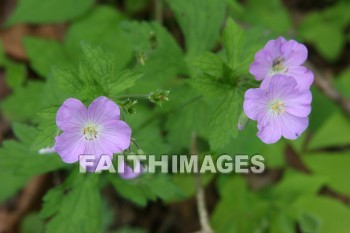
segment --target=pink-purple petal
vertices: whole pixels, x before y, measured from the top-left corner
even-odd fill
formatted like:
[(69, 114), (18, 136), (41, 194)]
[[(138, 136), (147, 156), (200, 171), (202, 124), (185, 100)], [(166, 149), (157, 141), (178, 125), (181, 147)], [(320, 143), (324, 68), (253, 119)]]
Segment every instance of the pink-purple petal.
[(259, 131), (257, 134), (257, 135), (263, 142), (267, 144), (271, 144), (276, 142), (281, 138), (282, 134), (282, 125), (278, 117), (274, 116), (268, 115), (265, 120), (258, 125)]
[(260, 113), (261, 115), (265, 110), (266, 112), (267, 96), (264, 90), (257, 88), (252, 88), (254, 89), (249, 89), (245, 94), (245, 100), (243, 106), (245, 114), (251, 119), (256, 121)]
[(131, 129), (126, 123), (122, 121), (114, 120), (115, 121), (110, 121), (103, 124), (102, 125), (102, 130), (100, 134), (101, 139), (100, 137), (99, 141), (104, 147), (108, 148), (111, 152), (115, 153), (119, 153), (129, 148), (132, 130)]
[[(121, 178), (126, 179), (134, 179), (138, 177), (139, 176), (144, 173), (144, 169), (139, 161), (137, 161), (136, 164), (137, 165), (133, 168), (128, 165), (129, 164), (123, 163), (118, 165), (118, 172)], [(119, 172), (123, 170), (125, 171), (123, 172)], [(124, 169), (121, 167), (124, 166)]]
[(279, 99), (283, 100), (288, 96), (295, 91), (297, 84), (296, 80), (292, 77), (283, 75), (274, 75), (274, 76), (270, 78), (270, 80), (268, 88), (268, 95), (269, 99)]
[(282, 37), (279, 37), (275, 40), (271, 40), (265, 45), (264, 50), (268, 51), (273, 59), (281, 57), (282, 53), (281, 49), (282, 45), (286, 42), (286, 39)]
[(254, 62), (250, 65), (249, 73), (250, 72), (255, 78), (255, 79), (259, 81), (265, 79), (265, 77), (269, 74), (271, 67), (271, 65), (266, 63)]
[(78, 161), (79, 160), (79, 156), (85, 153), (85, 141), (82, 134), (81, 133), (73, 132), (63, 132), (62, 134), (56, 137), (55, 148), (55, 150), (60, 156), (65, 163), (73, 163)]
[(292, 66), (294, 67), (289, 67), (288, 71), (286, 74), (295, 78), (297, 82), (299, 90), (308, 90), (312, 84), (314, 80), (314, 76), (312, 72), (305, 67), (303, 66)]
[(83, 103), (79, 100), (72, 98), (68, 98), (59, 109), (56, 116), (56, 123), (58, 127), (62, 130), (66, 132), (76, 132), (82, 129), (83, 124), (87, 121), (87, 110)]
[(93, 162), (93, 165), (91, 166), (86, 167), (87, 171), (90, 172), (96, 172), (96, 169), (100, 160), (103, 155), (108, 155), (112, 160), (113, 153), (112, 153), (107, 149), (104, 147), (103, 143), (102, 143), (97, 140), (90, 140), (92, 141), (87, 141), (85, 142), (85, 146), (84, 155), (91, 155), (95, 156), (95, 158)]
[(283, 125), (282, 130), (282, 134), (284, 138), (294, 140), (296, 139), (304, 132), (308, 125), (308, 117), (297, 117), (291, 114), (287, 113), (284, 113), (280, 118), (281, 121)]
[(297, 66), (301, 65), (306, 61), (308, 54), (308, 52), (306, 46), (297, 42), (294, 40), (289, 40), (281, 46), (281, 51), (285, 60), (284, 63), (285, 65), (290, 66)]
[(297, 91), (288, 96), (288, 98), (285, 103), (285, 111), (288, 113), (298, 117), (306, 117), (310, 114), (311, 110), (311, 106), (312, 96), (311, 92), (307, 90), (302, 92)]
[(94, 100), (90, 105), (88, 109), (88, 114), (89, 120), (90, 122), (94, 122), (96, 124), (102, 124), (106, 122), (114, 120), (118, 120), (120, 116), (120, 110), (117, 104), (107, 98), (103, 96), (101, 96)]
[(273, 61), (273, 59), (270, 54), (268, 50), (264, 49), (263, 49), (259, 51), (255, 54), (254, 59), (256, 62), (261, 63), (267, 65), (272, 65)]

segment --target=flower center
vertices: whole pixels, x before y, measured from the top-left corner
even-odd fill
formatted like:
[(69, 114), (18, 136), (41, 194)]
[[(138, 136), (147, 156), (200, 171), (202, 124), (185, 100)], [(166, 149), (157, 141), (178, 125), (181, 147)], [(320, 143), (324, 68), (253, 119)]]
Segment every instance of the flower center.
[(97, 139), (98, 131), (96, 126), (94, 125), (89, 125), (83, 129), (84, 136), (85, 140), (87, 140), (91, 141), (95, 139)]
[(282, 58), (278, 58), (273, 61), (273, 65), (272, 68), (273, 72), (278, 73), (287, 71), (286, 70), (286, 69), (283, 64), (284, 59)]
[(274, 113), (279, 115), (284, 113), (285, 111), (285, 106), (283, 102), (278, 100), (276, 102), (275, 100), (272, 104), (271, 102), (270, 108), (272, 111)]

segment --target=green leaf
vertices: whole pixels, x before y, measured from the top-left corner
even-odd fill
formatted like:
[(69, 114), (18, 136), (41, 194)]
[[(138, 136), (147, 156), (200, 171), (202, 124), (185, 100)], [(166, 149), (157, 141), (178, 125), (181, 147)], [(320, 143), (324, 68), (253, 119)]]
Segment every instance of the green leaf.
[(164, 110), (168, 110), (169, 113), (165, 127), (168, 131), (167, 136), (168, 140), (171, 144), (174, 150), (178, 153), (182, 152), (182, 148), (183, 149), (188, 147), (191, 141), (191, 136), (194, 132), (200, 137), (206, 139), (208, 138), (208, 128), (211, 111), (211, 105), (204, 101), (198, 92), (186, 84), (173, 89), (170, 93), (170, 100), (168, 104), (164, 106)]
[(85, 44), (90, 44), (96, 46), (101, 47), (103, 51), (108, 51), (112, 54), (116, 55), (114, 61), (110, 61), (115, 65), (115, 72), (120, 72), (130, 61), (132, 57), (132, 53), (131, 46), (118, 25), (123, 18), (121, 13), (110, 7), (102, 6), (97, 6), (87, 14), (72, 23), (66, 33), (64, 42), (60, 43), (54, 40), (50, 40), (32, 37), (26, 37), (24, 41), (25, 50), (29, 58), (31, 67), (42, 77), (47, 77), (50, 73), (52, 67), (57, 67), (61, 68), (67, 66), (67, 65), (74, 66), (78, 63), (82, 54), (81, 49), (81, 41)]
[[(226, 23), (222, 38), (225, 53), (226, 57), (225, 56), (227, 66), (230, 67), (233, 72), (236, 76), (242, 76), (240, 82), (244, 81), (243, 84), (251, 82), (254, 80), (249, 73), (249, 66), (253, 61), (255, 53), (264, 46), (264, 42), (272, 35), (268, 36), (264, 35), (264, 31), (259, 28), (252, 28), (248, 30), (243, 30), (236, 22), (229, 18)], [(242, 79), (248, 77), (250, 78), (247, 80)]]
[[(337, 110), (337, 106), (318, 89), (316, 87), (312, 87), (311, 89), (312, 93), (312, 104), (311, 102), (312, 110), (310, 116), (308, 129), (313, 132), (317, 132), (320, 128), (322, 128), (324, 124)], [(327, 109), (326, 111), (324, 110)]]
[(345, 39), (342, 33), (339, 29), (333, 27), (333, 25), (327, 25), (327, 22), (321, 23), (317, 19), (317, 25), (316, 23), (311, 26), (304, 26), (300, 31), (302, 36), (305, 40), (314, 44), (319, 52), (327, 59), (331, 61), (336, 60), (341, 53), (345, 45)]
[(34, 213), (27, 215), (24, 219), (21, 224), (21, 232), (26, 233), (34, 233), (43, 232), (44, 228), (44, 222), (39, 218), (38, 214)]
[(8, 174), (12, 174), (15, 177), (26, 177), (21, 180), (26, 180), (28, 177), (41, 174), (64, 167), (64, 165), (59, 156), (55, 154), (49, 155), (41, 155), (34, 151), (29, 150), (33, 141), (37, 136), (39, 132), (35, 128), (31, 126), (20, 124), (14, 124), (14, 131), (19, 141), (11, 140), (4, 141), (1, 149), (0, 147), (0, 170), (7, 171)]
[(10, 60), (5, 60), (4, 63), (4, 67), (6, 71), (6, 74), (5, 79), (7, 84), (10, 88), (14, 89), (18, 88), (22, 86), (26, 78), (26, 73), (27, 73), (25, 65), (21, 64), (22, 63), (17, 63)]
[(114, 78), (115, 73), (112, 55), (109, 53), (104, 53), (100, 47), (94, 48), (87, 44), (83, 43), (82, 45), (82, 49), (84, 57), (84, 70), (89, 66), (89, 70), (85, 72), (89, 77), (80, 76), (84, 82), (86, 80), (91, 80), (95, 79), (104, 89), (107, 93), (109, 89), (109, 85), (110, 81)]
[[(289, 16), (288, 11), (280, 0), (270, 0), (266, 1), (254, 0), (250, 0), (243, 5), (241, 5), (235, 0), (230, 1), (232, 7), (231, 8), (232, 13), (231, 14), (235, 19), (246, 22), (252, 25), (258, 26), (262, 26), (267, 29), (271, 31), (280, 35), (287, 33), (288, 29), (291, 27), (292, 23), (291, 17)], [(269, 14), (269, 12), (274, 12), (274, 14)]]
[(283, 212), (282, 211), (278, 213), (274, 214), (270, 220), (269, 225), (269, 233), (295, 233), (295, 224), (293, 220), (288, 214), (289, 213)]
[(109, 53), (103, 52), (101, 48), (93, 48), (89, 45), (83, 44), (82, 48), (85, 59), (86, 67), (90, 67), (90, 73), (91, 79), (95, 79), (103, 88), (106, 93), (108, 93), (108, 96), (112, 96), (117, 94), (133, 86), (134, 84), (142, 75), (134, 73), (130, 71), (124, 71), (118, 74), (115, 65), (113, 56)]
[[(270, 185), (266, 185), (264, 189), (254, 192), (248, 188), (248, 184), (244, 178), (240, 176), (231, 176), (223, 175), (219, 176), (218, 188), (220, 197), (220, 200), (212, 216), (212, 225), (216, 232), (260, 232), (283, 233), (291, 233), (295, 232), (295, 223), (303, 217), (299, 209), (294, 207), (302, 197), (315, 197), (326, 183), (326, 179), (321, 176), (315, 176), (298, 173), (292, 170), (287, 170), (283, 175), (282, 180), (276, 184)], [(309, 218), (311, 214), (317, 218), (318, 216), (306, 211)], [(304, 218), (304, 228), (306, 226)], [(307, 211), (309, 209), (301, 209)]]
[(278, 202), (283, 203), (283, 205), (287, 206), (294, 202), (299, 198), (303, 196), (309, 196), (316, 195), (320, 190), (326, 183), (327, 179), (322, 174), (318, 174), (313, 176), (295, 172), (288, 169), (283, 178), (279, 183), (267, 190), (268, 196), (270, 200), (278, 200)]
[(33, 140), (33, 135), (34, 137), (37, 133), (37, 131), (31, 126), (24, 124), (15, 122), (12, 126), (12, 129), (17, 139), (26, 145), (30, 145), (31, 144)]
[(114, 56), (114, 64), (116, 72), (120, 72), (132, 59), (132, 50), (131, 43), (124, 34), (120, 26), (119, 26), (123, 19), (124, 19), (123, 14), (112, 7), (102, 6), (96, 6), (93, 11), (91, 11), (86, 16), (75, 21), (69, 28), (66, 35), (64, 43), (64, 51), (70, 56), (71, 60), (77, 62), (79, 57), (76, 55), (81, 53), (81, 42), (92, 45), (94, 47), (100, 47), (103, 51), (107, 51)]
[(39, 120), (38, 133), (36, 137), (34, 137), (34, 141), (31, 147), (32, 150), (37, 151), (43, 148), (53, 147), (55, 138), (58, 134), (59, 130), (56, 125), (56, 114), (58, 110), (58, 107), (49, 107), (44, 109), (38, 114)]
[(227, 60), (229, 65), (233, 70), (237, 68), (241, 62), (241, 54), (244, 43), (245, 38), (244, 37), (245, 35), (243, 30), (230, 18), (226, 21), (226, 26), (223, 35), (223, 44), (225, 49)]
[(135, 138), (138, 145), (142, 150), (146, 154), (152, 154), (159, 155), (166, 154), (170, 153), (170, 149), (169, 145), (165, 142), (165, 138), (162, 134), (161, 124), (159, 116), (150, 109), (144, 106), (140, 105), (137, 108), (137, 114), (129, 115), (125, 116), (125, 121), (133, 127), (133, 138)]
[(129, 70), (125, 70), (117, 75), (117, 77), (110, 82), (109, 96), (114, 96), (130, 88), (135, 85), (135, 82), (139, 80), (142, 76), (143, 78), (143, 74), (136, 73)]
[(222, 61), (220, 57), (215, 54), (209, 52), (205, 52), (200, 55), (189, 60), (189, 64), (191, 65), (191, 71), (196, 75), (197, 73), (201, 73), (206, 74), (209, 76), (220, 77), (221, 74), (222, 76), (224, 62)]
[[(48, 202), (52, 211), (48, 211), (54, 214), (47, 224), (45, 232), (50, 233), (55, 233), (59, 232), (72, 233), (98, 232), (100, 228), (101, 218), (101, 199), (100, 192), (98, 188), (98, 183), (99, 179), (98, 175), (91, 174), (93, 175), (84, 176), (78, 173), (71, 186), (69, 186), (68, 193), (62, 197), (62, 195), (59, 195), (60, 199), (53, 199), (58, 197), (57, 194), (53, 195), (51, 191), (45, 199), (44, 207)], [(49, 213), (47, 211), (44, 215)], [(68, 191), (65, 188), (64, 191)]]
[[(181, 196), (178, 199), (170, 200), (171, 202), (178, 201), (183, 201), (184, 199), (185, 198), (189, 198), (193, 197), (196, 193), (196, 174), (173, 174), (173, 180), (176, 185), (180, 188), (185, 195), (185, 197)], [(201, 174), (201, 179), (203, 186), (207, 186), (213, 180), (215, 176), (213, 174), (209, 173), (204, 173), (206, 174)]]
[(229, 92), (225, 97), (217, 101), (217, 106), (212, 116), (210, 121), (209, 132), (209, 141), (211, 148), (215, 151), (222, 149), (226, 145), (237, 136), (238, 130), (237, 126), (238, 122), (238, 118), (240, 113), (240, 107), (242, 103), (242, 97), (236, 92)]
[(45, 23), (56, 23), (68, 21), (76, 18), (80, 16), (84, 13), (93, 5), (94, 1), (92, 0), (77, 0), (73, 1), (67, 0), (52, 0), (43, 2), (39, 0), (20, 0), (17, 5), (14, 12), (11, 16), (6, 22), (6, 26), (11, 26), (15, 24), (22, 23), (30, 23), (34, 24)]
[(237, 86), (237, 78), (230, 68), (217, 56), (213, 54), (209, 53), (205, 53), (193, 59), (190, 63), (192, 67), (192, 78), (188, 81), (190, 85), (197, 89), (201, 93), (206, 96), (221, 96), (225, 94), (230, 91)]
[[(57, 85), (57, 87), (69, 95), (75, 97), (83, 96), (92, 91), (93, 86), (88, 87), (86, 83), (80, 78), (79, 72), (72, 68), (65, 67), (67, 68), (57, 68), (53, 69), (53, 76)], [(87, 70), (87, 75), (89, 75), (89, 73)]]
[(226, 2), (225, 0), (193, 0), (189, 1), (185, 0), (169, 0), (168, 3), (175, 14), (177, 20), (184, 34), (186, 41), (186, 47), (188, 52), (190, 56), (195, 56), (205, 51), (212, 49), (214, 45), (218, 38), (217, 36), (220, 30), (225, 16)]
[(312, 220), (319, 222), (319, 225), (316, 225), (317, 233), (330, 233), (328, 232), (337, 233), (343, 233), (347, 231), (350, 227), (350, 223), (348, 220), (350, 217), (350, 212), (349, 208), (339, 202), (339, 201), (325, 197), (306, 196), (299, 199), (297, 203), (295, 203), (295, 207), (299, 209), (300, 214), (306, 213), (312, 216), (316, 220)]
[(331, 61), (336, 60), (341, 53), (345, 45), (346, 40), (345, 36), (343, 32), (350, 21), (350, 17), (347, 10), (349, 7), (349, 3), (344, 3), (340, 2), (330, 7), (325, 9), (325, 10), (308, 14), (303, 20), (298, 29), (300, 34), (305, 40), (314, 44), (319, 52), (327, 59)]
[(350, 98), (350, 94), (348, 90), (350, 89), (350, 68), (348, 68), (341, 72), (341, 74), (336, 78), (335, 79), (335, 84), (337, 88), (341, 93), (343, 95), (347, 98)]
[(176, 77), (179, 74), (187, 74), (187, 69), (183, 52), (171, 34), (162, 26), (158, 23), (154, 22), (150, 23), (142, 22), (127, 22), (123, 24), (123, 28), (127, 36), (133, 47), (134, 53), (138, 60), (138, 64), (135, 69), (135, 72), (144, 74), (143, 78), (137, 83), (140, 84), (131, 90), (134, 92), (150, 92), (159, 89), (167, 89), (169, 80)]
[(64, 193), (65, 189), (64, 184), (63, 186), (59, 186), (48, 191), (45, 195), (43, 199), (44, 204), (42, 208), (40, 213), (40, 217), (44, 219), (44, 218), (48, 218), (54, 215), (60, 210), (62, 203), (63, 200), (65, 196)]
[(133, 180), (125, 180), (119, 177), (114, 176), (110, 176), (110, 181), (121, 196), (133, 202), (138, 205), (142, 206), (146, 206), (149, 201), (155, 201), (159, 198), (166, 201), (171, 200), (177, 199), (182, 196), (184, 196), (180, 189), (176, 186), (169, 176), (162, 174), (154, 175), (156, 174), (145, 174)]
[(348, 133), (350, 130), (350, 122), (348, 118), (342, 114), (344, 113), (336, 112), (324, 123), (322, 127), (317, 130), (312, 139), (308, 147), (310, 149), (316, 149), (330, 147), (342, 146), (350, 144), (350, 134)]
[(344, 177), (350, 176), (350, 172), (348, 164), (350, 163), (350, 152), (344, 152), (342, 153), (327, 153), (307, 154), (302, 157), (303, 161), (312, 172), (317, 175), (327, 178), (327, 185), (334, 190), (341, 193), (348, 195), (350, 194), (350, 185), (348, 181)]
[(31, 37), (25, 37), (23, 41), (26, 53), (29, 58), (31, 68), (35, 70), (41, 77), (46, 78), (51, 70), (52, 66), (56, 65), (60, 66), (66, 64), (69, 60), (69, 56), (63, 51), (62, 45), (58, 42), (54, 40), (50, 40), (46, 39)]
[(309, 233), (318, 233), (320, 232), (321, 222), (319, 218), (311, 214), (306, 213), (302, 213), (299, 217), (299, 219), (298, 221), (302, 232)]
[[(30, 146), (25, 144), (10, 140), (3, 142), (3, 148), (0, 149), (0, 154), (1, 160), (0, 165), (1, 169), (3, 169), (17, 176), (24, 176), (28, 177), (45, 173), (62, 168), (65, 166), (61, 159), (57, 154), (47, 155), (38, 154), (37, 152), (30, 152)], [(33, 135), (34, 138), (37, 135)]]
[(66, 93), (59, 88), (53, 75), (50, 75), (47, 80), (46, 79), (45, 85), (41, 94), (42, 96), (42, 108), (44, 109), (48, 107), (57, 106), (61, 105), (65, 100), (71, 97), (71, 96)]
[(9, 119), (13, 121), (17, 121), (24, 122), (28, 121), (37, 122), (37, 119), (35, 119), (36, 113), (40, 110), (41, 106), (41, 92), (43, 88), (43, 83), (35, 81), (31, 81), (25, 86), (16, 88), (13, 94), (6, 99), (1, 103), (1, 108), (5, 116)]
[(237, 176), (229, 179), (220, 189), (220, 194), (221, 198), (211, 218), (212, 225), (216, 233), (238, 232), (261, 232), (264, 222), (264, 216), (268, 206), (263, 202), (253, 193), (249, 191), (243, 178)]
[(73, 97), (75, 97), (84, 101), (90, 101), (99, 96), (106, 96), (115, 97), (115, 95), (131, 87), (141, 76), (140, 74), (136, 74), (130, 71), (118, 72), (114, 63), (114, 59), (110, 53), (106, 53), (100, 48), (94, 48), (84, 43), (82, 46), (84, 58), (81, 62), (78, 69), (66, 68), (55, 68), (53, 71), (55, 82), (62, 91)]
[[(16, 176), (8, 173), (10, 172), (6, 170), (0, 170), (0, 178), (2, 181), (2, 187), (0, 191), (0, 203), (2, 203), (7, 199), (13, 196), (21, 188), (25, 185), (28, 179), (28, 177), (24, 176)], [(0, 157), (3, 150), (1, 148), (0, 150)]]

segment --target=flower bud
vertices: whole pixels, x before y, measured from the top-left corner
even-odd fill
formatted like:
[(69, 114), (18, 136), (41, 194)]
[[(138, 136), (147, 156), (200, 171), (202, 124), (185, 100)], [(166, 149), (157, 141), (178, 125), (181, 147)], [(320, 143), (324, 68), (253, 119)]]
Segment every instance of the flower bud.
[(168, 90), (166, 91), (162, 90), (158, 90), (154, 92), (151, 92), (148, 97), (150, 101), (157, 104), (161, 106), (163, 102), (165, 102), (169, 100), (169, 95), (170, 91)]
[(123, 100), (120, 105), (127, 113), (127, 114), (131, 115), (136, 113), (136, 110), (134, 106), (139, 102), (137, 100), (133, 100), (129, 98), (124, 100)]
[(239, 118), (238, 124), (237, 126), (240, 131), (244, 130), (247, 124), (249, 123), (249, 119), (244, 112), (242, 112)]

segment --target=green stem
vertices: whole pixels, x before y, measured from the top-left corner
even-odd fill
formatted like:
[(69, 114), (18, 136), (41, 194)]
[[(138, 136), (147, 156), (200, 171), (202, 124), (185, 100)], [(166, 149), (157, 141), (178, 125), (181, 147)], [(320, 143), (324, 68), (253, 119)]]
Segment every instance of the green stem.
[(157, 17), (155, 17), (157, 21), (161, 24), (163, 23), (163, 3), (162, 1), (164, 0), (155, 0), (155, 16)]
[(149, 94), (126, 94), (128, 95), (123, 95), (111, 97), (112, 98), (120, 99), (135, 98), (135, 99), (140, 98), (148, 99), (149, 98)]

